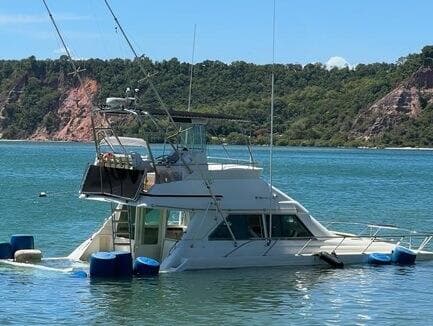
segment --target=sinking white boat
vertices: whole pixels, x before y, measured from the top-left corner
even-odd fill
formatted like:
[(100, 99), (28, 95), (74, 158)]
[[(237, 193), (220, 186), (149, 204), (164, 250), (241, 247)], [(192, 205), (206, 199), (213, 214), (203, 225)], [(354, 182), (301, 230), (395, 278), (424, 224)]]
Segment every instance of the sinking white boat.
[[(406, 245), (417, 255), (417, 260), (433, 259), (433, 252), (424, 250), (432, 238), (432, 234), (423, 234), (390, 226), (369, 225), (359, 234), (336, 232), (317, 221), (300, 203), (276, 188), (269, 185), (261, 176), (262, 170), (254, 160), (251, 151), (249, 160), (217, 159), (207, 157), (206, 136), (206, 124), (211, 119), (236, 119), (231, 117), (185, 112), (170, 111), (170, 118), (179, 131), (167, 155), (155, 157), (150, 144), (142, 139), (117, 137), (108, 126), (95, 127), (97, 155), (93, 164), (89, 165), (82, 184), (80, 198), (111, 203), (112, 213), (98, 231), (72, 252), (69, 259), (86, 261), (92, 253), (99, 251), (125, 250), (131, 252), (134, 257), (145, 256), (161, 261), (161, 271), (177, 271), (220, 268), (237, 268), (261, 266), (291, 266), (329, 264), (333, 266), (366, 263), (371, 253), (390, 254), (397, 246)], [(118, 109), (110, 107), (99, 111), (102, 115), (131, 113), (155, 120), (167, 113), (162, 111), (145, 112), (123, 107)]]
[[(409, 248), (409, 254), (420, 260), (433, 258), (433, 252), (425, 250), (433, 235), (406, 231), (386, 236), (382, 230), (402, 231), (390, 226), (367, 226), (368, 234), (340, 233), (329, 229), (320, 223), (299, 203), (261, 178), (262, 170), (254, 160), (251, 150), (249, 160), (215, 160), (207, 157), (206, 138), (206, 126), (209, 119), (234, 120), (238, 118), (220, 115), (168, 110), (137, 53), (132, 45), (109, 4), (104, 1), (125, 39), (157, 100), (161, 109), (148, 110), (140, 106), (137, 94), (130, 96), (131, 91), (128, 87), (125, 98), (108, 97), (105, 108), (93, 110), (91, 116), (96, 148), (95, 162), (89, 166), (83, 180), (80, 196), (84, 199), (111, 202), (112, 213), (97, 232), (84, 242), (69, 255), (68, 259), (86, 261), (92, 253), (100, 251), (129, 251), (133, 257), (143, 256), (158, 260), (162, 271), (176, 271), (217, 268), (237, 268), (259, 266), (288, 266), (326, 264), (337, 267), (347, 264), (365, 263), (370, 260), (372, 253), (388, 255), (403, 243)], [(136, 117), (138, 122), (146, 119), (165, 132), (166, 139), (172, 148), (167, 155), (155, 157), (148, 140), (118, 137), (114, 131), (109, 116), (126, 114)], [(73, 73), (85, 89), (80, 73), (81, 69), (76, 65), (45, 1), (45, 6), (55, 30), (72, 65)], [(272, 153), (274, 75), (272, 71), (270, 153)], [(191, 68), (188, 108), (190, 108), (192, 77)], [(162, 116), (168, 124), (162, 126), (157, 119)], [(176, 132), (168, 137), (169, 127)], [(375, 262), (381, 261), (381, 256), (376, 256)]]

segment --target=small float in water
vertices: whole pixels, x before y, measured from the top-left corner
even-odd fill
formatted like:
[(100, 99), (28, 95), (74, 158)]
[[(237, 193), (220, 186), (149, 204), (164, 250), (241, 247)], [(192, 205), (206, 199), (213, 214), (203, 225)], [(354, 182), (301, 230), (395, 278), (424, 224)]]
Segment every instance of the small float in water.
[(417, 257), (417, 254), (414, 250), (398, 245), (395, 247), (390, 254), (384, 253), (373, 253), (369, 254), (368, 259), (368, 263), (374, 265), (388, 265), (392, 264), (403, 265), (411, 265), (415, 264), (415, 261)]
[(392, 263), (391, 254), (381, 253), (370, 253), (368, 257), (368, 263), (372, 265), (388, 265)]
[(34, 248), (34, 238), (32, 235), (24, 234), (17, 234), (11, 236), (10, 242), (0, 243), (0, 259), (12, 259), (17, 262), (23, 263), (30, 262), (39, 262), (42, 258), (42, 254), (40, 250)]
[(73, 261), (66, 257), (44, 258), (43, 257), (41, 250), (34, 248), (34, 236), (27, 234), (18, 234), (12, 235), (9, 242), (0, 243), (0, 264), (7, 265), (14, 267), (27, 268), (54, 272), (71, 273), (77, 277), (83, 277), (88, 275), (84, 270), (88, 265), (80, 262)]

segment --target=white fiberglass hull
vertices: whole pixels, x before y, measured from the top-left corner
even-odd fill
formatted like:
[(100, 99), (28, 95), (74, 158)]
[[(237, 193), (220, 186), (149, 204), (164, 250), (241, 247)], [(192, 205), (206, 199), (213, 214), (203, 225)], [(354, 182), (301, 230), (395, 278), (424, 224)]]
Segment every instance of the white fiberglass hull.
[[(371, 239), (364, 238), (345, 240), (347, 244), (337, 245), (342, 239), (321, 241), (317, 240), (308, 247), (304, 247), (305, 241), (280, 240), (272, 241), (268, 246), (264, 240), (250, 241), (239, 243), (236, 248), (230, 241), (223, 241), (218, 245), (206, 241), (193, 243), (186, 241), (181, 241), (163, 261), (161, 267), (161, 271), (178, 271), (207, 269), (288, 266), (299, 266), (330, 265), (319, 257), (317, 253), (324, 252), (330, 253), (338, 246), (335, 251), (339, 260), (345, 265), (368, 263), (368, 257), (370, 253), (377, 252), (390, 254), (396, 245), (388, 242), (375, 242), (371, 244)], [(417, 260), (433, 260), (433, 252), (424, 251), (417, 254)]]

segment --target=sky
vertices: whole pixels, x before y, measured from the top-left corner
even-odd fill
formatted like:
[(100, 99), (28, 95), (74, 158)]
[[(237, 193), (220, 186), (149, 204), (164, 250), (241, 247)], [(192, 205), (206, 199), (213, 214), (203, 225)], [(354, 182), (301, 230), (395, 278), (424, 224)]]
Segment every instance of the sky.
[[(275, 38), (276, 62), (305, 64), (313, 62), (353, 66), (359, 63), (393, 62), (410, 53), (419, 52), (424, 45), (433, 44), (433, 0), (404, 1), (388, 0), (276, 0), (276, 29)], [(272, 24), (273, 0), (108, 0), (138, 53), (159, 61), (176, 57), (182, 61), (191, 61), (194, 25), (197, 25), (195, 57), (195, 62), (206, 60), (219, 60), (227, 63), (240, 60), (259, 64), (272, 63)], [(67, 42), (68, 47), (76, 58), (132, 58), (132, 55), (102, 0), (46, 0)], [(2, 41), (0, 59), (24, 58), (33, 55), (39, 58), (56, 58), (64, 53), (41, 0), (0, 0), (0, 37)]]

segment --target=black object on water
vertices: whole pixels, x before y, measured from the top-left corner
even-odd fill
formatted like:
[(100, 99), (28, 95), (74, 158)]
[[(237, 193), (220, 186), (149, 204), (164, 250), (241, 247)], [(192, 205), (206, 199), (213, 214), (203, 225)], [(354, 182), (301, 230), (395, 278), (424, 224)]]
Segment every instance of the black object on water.
[(45, 192), (40, 192), (39, 195), (39, 197), (47, 197), (47, 193)]
[(328, 264), (332, 267), (337, 268), (342, 268), (344, 267), (344, 263), (339, 259), (335, 252), (332, 252), (331, 254), (327, 252), (321, 252), (316, 255), (319, 257), (319, 258)]

